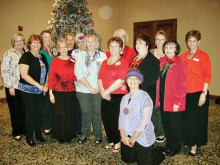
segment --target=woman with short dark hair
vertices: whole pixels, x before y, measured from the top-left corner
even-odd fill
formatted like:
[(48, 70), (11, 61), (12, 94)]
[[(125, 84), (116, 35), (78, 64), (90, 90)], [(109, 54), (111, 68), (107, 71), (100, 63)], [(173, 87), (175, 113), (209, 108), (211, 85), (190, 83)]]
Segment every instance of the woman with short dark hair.
[(185, 110), (186, 91), (187, 79), (187, 69), (185, 63), (178, 55), (180, 51), (180, 47), (176, 40), (169, 40), (164, 43), (163, 47), (163, 51), (166, 56), (160, 60), (160, 78), (158, 81), (157, 92), (157, 96), (159, 102), (156, 102), (156, 107), (160, 106), (161, 113), (161, 117), (164, 131), (166, 136), (166, 147), (165, 154), (169, 157), (176, 155), (181, 149), (181, 114), (180, 112)]

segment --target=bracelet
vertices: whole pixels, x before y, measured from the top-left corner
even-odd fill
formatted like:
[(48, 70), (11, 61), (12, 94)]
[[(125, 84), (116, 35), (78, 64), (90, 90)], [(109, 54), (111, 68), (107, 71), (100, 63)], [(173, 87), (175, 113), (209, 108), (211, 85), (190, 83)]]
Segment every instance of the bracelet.
[(203, 92), (206, 96), (207, 95), (207, 91), (202, 91), (202, 94)]

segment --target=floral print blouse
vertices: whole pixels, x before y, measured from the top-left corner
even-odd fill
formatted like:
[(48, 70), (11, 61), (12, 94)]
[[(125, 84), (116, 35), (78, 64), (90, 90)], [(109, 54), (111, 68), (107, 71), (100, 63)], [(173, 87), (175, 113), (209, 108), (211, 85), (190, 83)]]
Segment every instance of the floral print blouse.
[[(3, 84), (5, 88), (12, 88), (18, 89), (18, 85), (20, 77), (19, 66), (18, 62), (22, 55), (21, 53), (14, 48), (12, 48), (10, 49), (4, 53), (3, 58), (1, 64), (1, 75), (3, 80)], [(26, 52), (26, 50), (23, 51)]]

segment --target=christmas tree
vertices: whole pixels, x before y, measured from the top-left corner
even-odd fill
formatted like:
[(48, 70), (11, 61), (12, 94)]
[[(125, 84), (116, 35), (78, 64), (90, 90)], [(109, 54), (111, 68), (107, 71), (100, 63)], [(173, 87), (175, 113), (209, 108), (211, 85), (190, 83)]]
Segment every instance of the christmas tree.
[(62, 38), (65, 33), (71, 33), (75, 34), (75, 35), (79, 33), (90, 34), (95, 34), (100, 41), (100, 35), (96, 34), (94, 28), (94, 23), (92, 19), (92, 13), (89, 13), (89, 11), (87, 7), (87, 0), (55, 0), (53, 13), (52, 12), (53, 17), (49, 20), (48, 24), (50, 24), (49, 30), (50, 29), (52, 30), (52, 34), (56, 42), (59, 38)]

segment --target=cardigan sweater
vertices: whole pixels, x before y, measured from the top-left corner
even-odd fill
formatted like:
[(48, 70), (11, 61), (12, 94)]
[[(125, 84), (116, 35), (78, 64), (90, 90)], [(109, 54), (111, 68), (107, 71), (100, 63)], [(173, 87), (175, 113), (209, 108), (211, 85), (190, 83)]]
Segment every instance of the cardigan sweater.
[[(172, 65), (168, 71), (166, 78), (165, 84), (164, 103), (164, 111), (174, 112), (173, 111), (173, 106), (174, 104), (179, 105), (179, 108), (177, 112), (186, 110), (185, 109), (186, 98), (187, 84), (187, 68), (185, 63), (178, 55)], [(160, 89), (160, 79), (159, 77), (157, 84), (157, 94), (156, 107), (159, 107), (160, 105), (159, 101), (160, 93), (159, 95)], [(167, 59), (166, 57), (165, 57), (160, 60), (160, 68), (161, 70), (163, 66)]]
[(156, 83), (159, 77), (160, 71), (160, 65), (158, 59), (149, 51), (147, 55), (140, 64), (140, 65), (136, 68), (140, 70), (144, 77), (144, 81), (142, 85), (142, 89), (147, 92), (150, 96), (154, 104), (155, 104), (156, 98)]
[(154, 144), (155, 140), (154, 126), (153, 125), (151, 119), (153, 106), (153, 102), (149, 96), (145, 91), (141, 90), (137, 90), (134, 94), (130, 102), (128, 102), (129, 100), (130, 93), (123, 96), (120, 106), (119, 125), (119, 129), (124, 129), (125, 133), (125, 136), (132, 136), (136, 130), (142, 132), (142, 134), (138, 137), (136, 141), (141, 145), (145, 147), (149, 147)]

